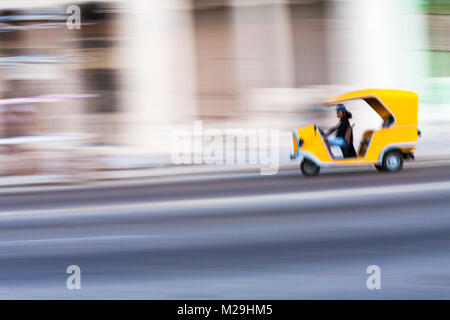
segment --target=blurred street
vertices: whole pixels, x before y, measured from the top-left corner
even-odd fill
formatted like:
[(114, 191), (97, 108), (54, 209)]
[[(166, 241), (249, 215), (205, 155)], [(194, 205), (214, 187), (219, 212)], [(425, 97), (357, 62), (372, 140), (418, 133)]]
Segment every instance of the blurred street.
[[(237, 174), (171, 179), (156, 182), (146, 181), (100, 186), (7, 190), (0, 193), (0, 299), (29, 298), (83, 299), (87, 298), (166, 299), (216, 299), (341, 298), (450, 299), (450, 217), (448, 213), (450, 194), (450, 162), (443, 161), (438, 163), (407, 163), (403, 172), (395, 174), (382, 174), (369, 167), (356, 170), (324, 170), (321, 176), (307, 180), (296, 170), (285, 170), (274, 176), (261, 176), (257, 174)], [(81, 290), (67, 290), (66, 285), (66, 267), (74, 264), (81, 267)], [(376, 264), (381, 268), (381, 290), (368, 290), (366, 286), (366, 267)]]
[[(336, 299), (434, 299), (450, 299), (450, 0), (41, 0), (0, 0), (0, 299)], [(415, 162), (407, 162), (403, 171), (395, 174), (378, 173), (373, 166), (321, 170), (320, 176), (310, 180), (300, 175), (299, 164), (294, 161), (297, 146), (306, 147), (314, 140), (292, 136), (294, 130), (308, 125), (320, 147), (324, 147), (312, 124), (327, 131), (343, 120), (350, 138), (344, 145), (358, 149), (358, 155), (352, 163), (388, 163), (399, 149), (408, 159), (414, 147)], [(355, 100), (345, 101), (345, 115), (323, 105), (325, 101), (349, 91), (365, 89), (397, 89), (415, 92), (405, 95), (389, 90), (394, 98), (373, 96), (373, 90)], [(367, 268), (372, 265), (381, 267), (381, 291), (366, 288)], [(81, 290), (69, 290), (69, 265), (81, 268)], [(335, 144), (330, 151), (336, 159), (346, 154)]]

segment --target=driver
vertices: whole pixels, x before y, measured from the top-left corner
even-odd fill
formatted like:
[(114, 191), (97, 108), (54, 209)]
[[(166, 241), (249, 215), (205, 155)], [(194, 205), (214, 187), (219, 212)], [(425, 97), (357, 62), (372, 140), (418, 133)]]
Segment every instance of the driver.
[[(340, 120), (338, 124), (334, 127), (330, 128), (326, 133), (327, 140), (330, 146), (335, 146), (344, 147), (346, 146), (345, 137), (347, 130), (350, 125), (349, 121), (352, 117), (352, 113), (347, 110), (343, 104), (338, 104), (336, 110), (337, 116)], [(336, 132), (335, 137), (330, 135), (335, 132)]]

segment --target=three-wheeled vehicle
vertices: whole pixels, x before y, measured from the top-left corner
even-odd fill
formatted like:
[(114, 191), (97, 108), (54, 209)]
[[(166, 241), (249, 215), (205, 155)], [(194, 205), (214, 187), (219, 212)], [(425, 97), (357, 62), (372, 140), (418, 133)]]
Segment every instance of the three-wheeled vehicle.
[(383, 119), (382, 126), (377, 130), (368, 130), (364, 132), (357, 153), (352, 144), (341, 147), (344, 157), (334, 157), (328, 144), (323, 131), (316, 125), (310, 125), (293, 131), (294, 152), (290, 159), (299, 159), (301, 172), (306, 176), (314, 176), (318, 174), (321, 167), (331, 167), (372, 164), (380, 171), (395, 172), (401, 170), (404, 160), (414, 160), (414, 152), (420, 132), (418, 128), (418, 95), (410, 91), (385, 89), (369, 89), (350, 92), (333, 98), (325, 102), (324, 106), (331, 106), (351, 100), (362, 99)]

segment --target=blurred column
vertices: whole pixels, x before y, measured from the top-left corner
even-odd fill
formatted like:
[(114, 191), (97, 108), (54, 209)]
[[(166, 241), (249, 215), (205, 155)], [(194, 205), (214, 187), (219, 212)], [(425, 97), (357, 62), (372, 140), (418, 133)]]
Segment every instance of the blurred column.
[(125, 99), (128, 120), (125, 126), (125, 142), (135, 147), (144, 153), (153, 152), (157, 153), (170, 151), (170, 137), (172, 125), (186, 120), (196, 116), (197, 110), (195, 95), (195, 85), (193, 35), (189, 0), (167, 0), (161, 1), (131, 0), (126, 3), (127, 18), (123, 20), (123, 26), (127, 39), (127, 47), (124, 51), (124, 62), (129, 71), (126, 86), (128, 92)]
[(247, 104), (246, 98), (252, 89), (267, 88), (287, 88), (294, 87), (295, 81), (293, 63), (293, 54), (291, 25), (287, 2), (282, 0), (233, 0), (233, 19), (237, 73), (237, 81), (243, 104)]
[(420, 90), (422, 78), (424, 74), (424, 58), (422, 53), (424, 38), (424, 31), (423, 18), (420, 14), (418, 1), (402, 0), (391, 1), (385, 0), (333, 0), (328, 2), (328, 21), (327, 26), (328, 50), (328, 56), (330, 71), (330, 83), (349, 86), (357, 88), (372, 87), (396, 87)]
[(195, 32), (195, 38), (197, 78), (197, 85), (199, 101), (199, 116), (203, 119), (222, 121), (238, 115), (235, 101), (237, 85), (236, 80), (236, 72), (234, 54), (233, 29), (232, 20), (232, 11), (227, 0), (192, 0)]

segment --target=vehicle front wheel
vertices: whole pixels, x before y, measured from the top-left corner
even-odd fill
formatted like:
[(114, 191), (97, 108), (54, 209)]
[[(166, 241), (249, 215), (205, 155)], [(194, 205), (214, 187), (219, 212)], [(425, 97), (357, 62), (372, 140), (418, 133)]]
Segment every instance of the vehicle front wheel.
[(391, 151), (386, 154), (383, 158), (383, 164), (382, 162), (383, 171), (392, 172), (396, 172), (401, 170), (403, 166), (403, 157), (401, 153), (399, 151), (395, 150), (396, 151)]
[(304, 159), (301, 164), (300, 167), (302, 174), (307, 177), (315, 176), (319, 173), (320, 169), (320, 167), (310, 160), (306, 159)]

